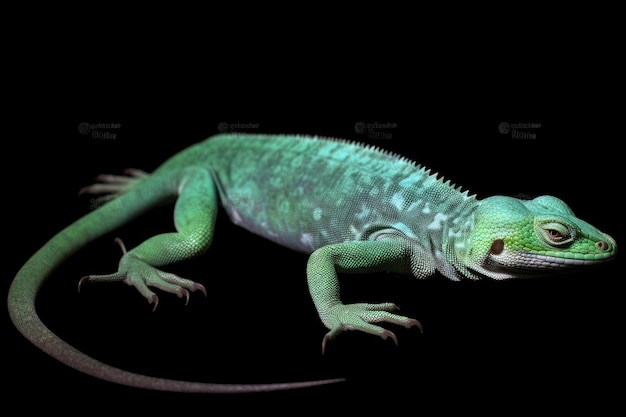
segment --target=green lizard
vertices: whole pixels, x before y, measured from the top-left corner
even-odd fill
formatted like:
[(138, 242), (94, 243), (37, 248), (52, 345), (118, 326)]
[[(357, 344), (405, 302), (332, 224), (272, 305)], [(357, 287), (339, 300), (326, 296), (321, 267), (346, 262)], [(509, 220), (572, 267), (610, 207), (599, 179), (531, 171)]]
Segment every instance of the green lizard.
[(500, 195), (478, 199), (413, 162), (389, 152), (343, 140), (282, 135), (221, 134), (187, 148), (166, 161), (150, 175), (138, 170), (129, 170), (126, 176), (100, 176), (96, 184), (81, 189), (81, 193), (104, 194), (110, 201), (59, 232), (26, 262), (16, 275), (8, 294), (8, 308), (14, 324), (27, 339), (56, 359), (86, 374), (121, 384), (157, 390), (189, 392), (244, 392), (289, 389), (338, 382), (341, 378), (280, 384), (237, 385), (176, 381), (131, 373), (99, 362), (65, 343), (42, 323), (35, 310), (35, 297), (46, 278), (66, 259), (88, 243), (126, 223), (156, 205), (173, 200), (176, 232), (153, 236), (128, 252), (118, 239), (123, 252), (118, 271), (108, 275), (89, 275), (79, 280), (79, 287), (87, 282), (122, 281), (133, 286), (156, 308), (159, 299), (151, 288), (184, 297), (187, 301), (194, 290), (207, 294), (203, 285), (161, 270), (163, 266), (203, 254), (212, 243), (217, 212), (220, 203), (234, 224), (289, 248), (310, 254), (306, 273), (312, 298), (322, 322), (329, 330), (323, 339), (322, 348), (344, 330), (358, 330), (397, 342), (394, 333), (380, 325), (386, 323), (422, 328), (418, 321), (398, 314), (393, 303), (370, 304), (366, 303), (344, 304), (341, 300), (337, 273), (397, 272), (424, 279), (438, 272), (451, 280), (491, 278), (496, 280), (544, 275), (608, 261), (617, 253), (614, 239), (574, 215), (569, 207), (554, 196), (540, 196), (529, 201)]

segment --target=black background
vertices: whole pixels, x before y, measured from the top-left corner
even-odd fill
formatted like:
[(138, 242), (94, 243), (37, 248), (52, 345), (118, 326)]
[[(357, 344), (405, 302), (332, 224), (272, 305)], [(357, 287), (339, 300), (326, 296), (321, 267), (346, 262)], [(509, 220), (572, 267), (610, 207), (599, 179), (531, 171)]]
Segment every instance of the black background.
[[(138, 406), (146, 410), (168, 404), (209, 407), (228, 406), (230, 410), (259, 405), (298, 410), (315, 406), (332, 408), (333, 401), (350, 406), (358, 404), (416, 408), (517, 410), (610, 405), (617, 400), (623, 362), (622, 322), (623, 304), (619, 287), (621, 258), (597, 269), (550, 278), (501, 282), (450, 282), (440, 275), (425, 281), (383, 274), (341, 276), (343, 301), (397, 302), (404, 314), (421, 320), (425, 333), (391, 326), (400, 344), (353, 332), (342, 333), (321, 356), (321, 342), (324, 332), (308, 293), (305, 274), (306, 256), (275, 245), (234, 226), (220, 212), (214, 244), (205, 256), (167, 269), (204, 284), (209, 294), (208, 299), (195, 292), (188, 306), (174, 296), (162, 294), (156, 313), (135, 290), (122, 284), (86, 285), (80, 295), (75, 288), (82, 275), (115, 271), (121, 253), (112, 238), (121, 237), (129, 248), (151, 236), (172, 229), (172, 207), (162, 207), (94, 242), (55, 271), (42, 290), (36, 305), (45, 323), (62, 338), (96, 358), (122, 368), (156, 376), (212, 382), (259, 383), (346, 377), (346, 383), (308, 390), (240, 396), (157, 393), (110, 384), (78, 373), (44, 354), (19, 335), (5, 314), (3, 340), (8, 396), (27, 391), (31, 398), (45, 400), (50, 408), (73, 408), (77, 397), (99, 409)], [(495, 194), (556, 195), (567, 202), (579, 216), (622, 241), (623, 221), (619, 210), (623, 159), (618, 138), (622, 131), (617, 110), (592, 88), (582, 91), (565, 83), (560, 90), (518, 76), (500, 80), (487, 89), (468, 78), (443, 82), (425, 92), (421, 83), (358, 82), (350, 88), (300, 88), (283, 97), (261, 80), (199, 90), (183, 85), (165, 93), (160, 88), (113, 90), (98, 80), (87, 81), (71, 92), (62, 87), (41, 91), (42, 99), (21, 103), (10, 126), (15, 128), (4, 184), (5, 239), (4, 292), (20, 266), (55, 233), (90, 210), (91, 199), (76, 193), (101, 173), (118, 173), (130, 166), (150, 171), (174, 152), (219, 132), (221, 124), (255, 125), (249, 132), (314, 134), (356, 140), (394, 151), (417, 161), (483, 197)], [(540, 123), (535, 139), (515, 139), (498, 131), (499, 123)], [(79, 133), (78, 124), (83, 123), (119, 123), (114, 139), (100, 139)], [(358, 122), (396, 124), (393, 128), (375, 130), (390, 135), (385, 140), (355, 131)]]

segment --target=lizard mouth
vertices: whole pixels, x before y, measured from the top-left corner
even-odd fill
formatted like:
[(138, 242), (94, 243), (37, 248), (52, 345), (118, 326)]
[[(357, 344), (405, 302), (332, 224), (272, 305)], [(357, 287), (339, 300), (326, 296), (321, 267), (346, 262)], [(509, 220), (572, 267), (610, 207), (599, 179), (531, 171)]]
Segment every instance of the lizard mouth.
[(572, 268), (602, 264), (612, 259), (614, 254), (608, 253), (593, 255), (589, 255), (585, 258), (569, 258), (525, 252), (504, 252), (498, 255), (491, 254), (489, 260), (492, 265), (496, 264), (508, 269), (517, 270), (555, 270), (567, 268)]

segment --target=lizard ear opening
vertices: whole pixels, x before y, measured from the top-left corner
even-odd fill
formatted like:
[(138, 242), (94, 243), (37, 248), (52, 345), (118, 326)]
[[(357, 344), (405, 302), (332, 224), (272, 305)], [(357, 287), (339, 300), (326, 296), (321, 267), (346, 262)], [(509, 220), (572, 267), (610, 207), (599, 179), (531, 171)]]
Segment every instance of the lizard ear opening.
[(504, 241), (501, 239), (495, 239), (492, 243), (491, 247), (490, 248), (490, 253), (497, 255), (501, 253), (504, 249)]

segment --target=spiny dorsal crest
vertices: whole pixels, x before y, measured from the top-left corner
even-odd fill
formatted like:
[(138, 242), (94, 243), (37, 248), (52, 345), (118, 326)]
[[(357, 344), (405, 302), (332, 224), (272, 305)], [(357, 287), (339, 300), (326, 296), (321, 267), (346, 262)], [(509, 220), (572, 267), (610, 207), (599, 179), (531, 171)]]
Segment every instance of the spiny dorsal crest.
[(467, 198), (475, 198), (475, 194), (469, 194), (469, 190), (463, 190), (462, 186), (458, 186), (450, 180), (446, 180), (444, 176), (440, 175), (436, 172), (432, 172), (430, 168), (425, 167), (411, 159), (405, 156), (389, 150), (382, 148), (377, 145), (369, 143), (364, 143), (348, 139), (333, 137), (316, 136), (296, 135), (300, 138), (307, 140), (315, 140), (331, 142), (343, 144), (371, 152), (375, 155), (378, 154), (406, 164), (412, 169), (419, 171), (424, 175), (447, 186), (456, 191), (461, 193)]

